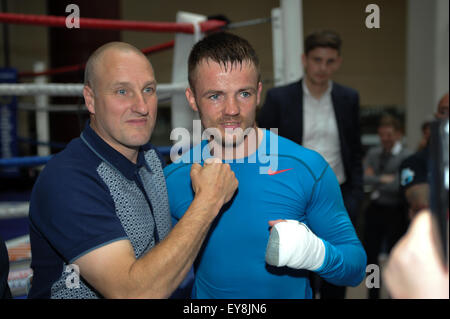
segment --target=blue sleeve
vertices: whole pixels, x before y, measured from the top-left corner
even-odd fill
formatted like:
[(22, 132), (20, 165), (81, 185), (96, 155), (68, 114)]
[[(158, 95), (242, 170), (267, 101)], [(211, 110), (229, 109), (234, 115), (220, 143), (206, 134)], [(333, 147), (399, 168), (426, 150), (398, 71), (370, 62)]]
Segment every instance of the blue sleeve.
[(30, 221), (66, 261), (70, 263), (92, 250), (117, 240), (128, 238), (115, 211), (115, 207), (106, 185), (101, 181), (81, 167), (65, 166), (60, 166), (59, 169), (49, 170), (43, 172), (34, 187), (30, 205)]
[(321, 175), (315, 183), (307, 209), (307, 217), (308, 223), (311, 229), (318, 237), (322, 239), (325, 245), (325, 257), (323, 265), (316, 272), (320, 276), (332, 284), (346, 286), (357, 286), (364, 278), (367, 259), (365, 251), (357, 236), (354, 228), (346, 211), (343, 201), (338, 182), (331, 168), (327, 165)]
[(191, 165), (187, 164), (172, 164), (164, 168), (164, 172), (166, 179), (167, 190), (169, 198), (169, 203), (172, 220), (172, 225), (175, 225), (184, 215), (194, 198), (194, 193), (192, 189), (190, 175), (190, 169)]
[[(172, 225), (175, 226), (187, 210), (191, 203), (194, 197), (194, 193), (191, 186), (190, 169), (191, 165), (187, 164), (172, 164), (165, 167), (164, 171), (169, 199), (169, 205), (172, 218)], [(171, 298), (180, 299), (186, 299), (190, 298), (195, 276), (193, 265), (186, 276), (186, 277), (175, 292), (172, 294)]]

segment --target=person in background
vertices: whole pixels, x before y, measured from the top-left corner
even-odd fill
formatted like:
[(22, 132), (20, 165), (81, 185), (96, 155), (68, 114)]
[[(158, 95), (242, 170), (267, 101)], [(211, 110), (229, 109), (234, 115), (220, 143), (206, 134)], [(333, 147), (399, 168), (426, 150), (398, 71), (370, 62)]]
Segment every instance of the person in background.
[(422, 137), (418, 144), (417, 151), (420, 151), (425, 148), (428, 144), (431, 132), (430, 128), (432, 120), (427, 120), (423, 122), (421, 128), (422, 133)]
[[(399, 192), (399, 181), (398, 170), (401, 162), (412, 153), (402, 145), (402, 130), (399, 121), (391, 115), (386, 115), (381, 118), (378, 128), (378, 134), (381, 144), (368, 150), (364, 163), (364, 183), (371, 187), (370, 203), (365, 213), (364, 226), (364, 244), (368, 257), (368, 264), (379, 264), (378, 259), (379, 255), (382, 251), (383, 245), (385, 242), (388, 252), (404, 233), (407, 227), (406, 209)], [(379, 289), (373, 288), (369, 290), (369, 295), (371, 299), (377, 299), (379, 296)]]
[[(405, 159), (401, 164), (399, 170), (401, 191), (408, 205), (409, 216), (411, 220), (417, 212), (429, 207), (429, 196), (428, 173), (429, 144), (428, 139), (426, 145), (422, 149)], [(449, 118), (449, 93), (446, 93), (439, 101), (434, 116), (436, 120), (444, 120)]]

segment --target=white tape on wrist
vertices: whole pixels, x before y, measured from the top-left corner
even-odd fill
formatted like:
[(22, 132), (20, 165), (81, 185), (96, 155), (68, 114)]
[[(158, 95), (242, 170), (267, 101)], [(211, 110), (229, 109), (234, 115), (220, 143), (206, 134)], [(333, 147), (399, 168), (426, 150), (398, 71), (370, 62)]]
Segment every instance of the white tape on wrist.
[(285, 222), (280, 222), (273, 226), (270, 235), (266, 251), (266, 262), (271, 265), (281, 267), (285, 266), (296, 269), (305, 269), (313, 271), (319, 269), (323, 264), (325, 256), (325, 246), (322, 240), (318, 237), (304, 224), (295, 220), (288, 220)]

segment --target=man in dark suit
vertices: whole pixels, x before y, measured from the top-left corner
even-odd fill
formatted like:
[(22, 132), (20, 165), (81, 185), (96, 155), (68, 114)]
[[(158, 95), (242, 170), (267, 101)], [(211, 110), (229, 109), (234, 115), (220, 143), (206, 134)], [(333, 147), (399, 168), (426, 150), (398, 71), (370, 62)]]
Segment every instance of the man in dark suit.
[[(297, 82), (274, 88), (268, 91), (265, 102), (258, 115), (257, 120), (260, 127), (269, 129), (277, 127), (279, 135), (288, 138), (305, 147), (318, 151), (328, 162), (333, 169), (340, 184), (344, 202), (350, 217), (355, 225), (360, 202), (363, 196), (362, 146), (360, 136), (359, 113), (359, 95), (357, 91), (331, 81), (331, 77), (339, 68), (342, 62), (342, 58), (340, 54), (341, 42), (339, 35), (331, 31), (322, 31), (309, 35), (305, 40), (304, 48), (305, 52), (302, 57), (305, 73), (304, 78)], [(321, 298), (345, 298), (345, 287), (336, 287), (323, 281), (321, 289)]]

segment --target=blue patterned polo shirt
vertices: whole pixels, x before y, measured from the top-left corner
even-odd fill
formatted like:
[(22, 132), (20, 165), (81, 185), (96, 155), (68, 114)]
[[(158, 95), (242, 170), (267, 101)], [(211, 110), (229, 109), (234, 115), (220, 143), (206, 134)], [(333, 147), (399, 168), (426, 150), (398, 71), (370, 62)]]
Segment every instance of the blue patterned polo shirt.
[(80, 137), (70, 142), (68, 146), (49, 161), (34, 185), (30, 205), (30, 238), (32, 253), (32, 268), (34, 273), (29, 298), (102, 298), (100, 294), (82, 278), (77, 277), (76, 266), (72, 265), (73, 261), (93, 250), (116, 241), (125, 239), (130, 241), (134, 249), (135, 257), (139, 258), (167, 236), (171, 228), (171, 220), (168, 203), (168, 198), (161, 160), (155, 148), (149, 143), (141, 147), (136, 165), (131, 162), (101, 139), (87, 124)]

